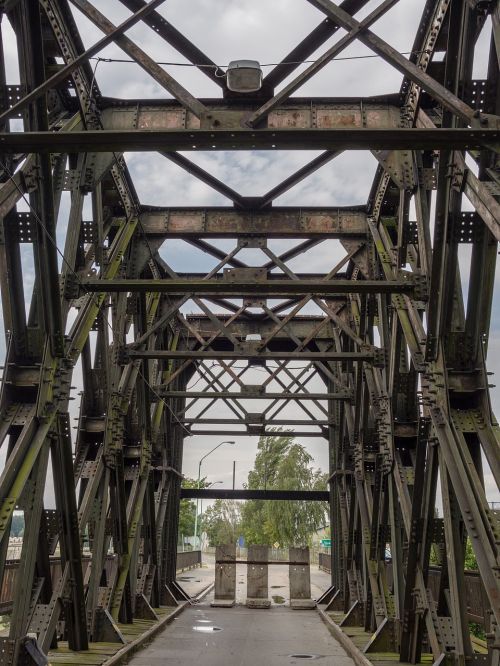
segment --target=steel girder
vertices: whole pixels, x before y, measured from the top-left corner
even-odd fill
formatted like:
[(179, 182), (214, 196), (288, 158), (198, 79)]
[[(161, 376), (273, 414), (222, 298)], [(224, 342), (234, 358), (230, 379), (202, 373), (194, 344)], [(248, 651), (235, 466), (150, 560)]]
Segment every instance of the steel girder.
[[(500, 639), (499, 521), (486, 499), (483, 468), (486, 463), (497, 486), (500, 482), (499, 430), (491, 409), (486, 368), (497, 244), (500, 239), (499, 176), (499, 3), (493, 0), (426, 0), (411, 59), (406, 59), (368, 28), (397, 1), (386, 0), (360, 23), (354, 17), (366, 0), (308, 0), (327, 17), (266, 79), (258, 95), (243, 97), (230, 93), (211, 60), (157, 12), (160, 1), (120, 0), (134, 14), (117, 27), (87, 0), (70, 1), (105, 34), (100, 42), (86, 51), (67, 0), (0, 2), (17, 36), (21, 84), (13, 88), (6, 79), (3, 48), (0, 53), (0, 273), (7, 350), (0, 397), (0, 440), (6, 451), (0, 483), (0, 580), (4, 575), (12, 514), (22, 509), (26, 526), (7, 639), (1, 639), (2, 664), (16, 664), (27, 658), (26, 635), (36, 632), (38, 649), (44, 654), (62, 638), (75, 650), (85, 649), (89, 640), (122, 641), (116, 622), (154, 615), (154, 607), (176, 601), (175, 565), (184, 437), (190, 435), (252, 436), (271, 433), (273, 425), (294, 426), (298, 437), (324, 437), (329, 453), (330, 473), (328, 497), (333, 534), (331, 607), (345, 611), (344, 623), (360, 624), (375, 634), (366, 648), (398, 652), (402, 661), (418, 663), (424, 651), (458, 664), (485, 660), (473, 651), (465, 594), (464, 557), (467, 538), (476, 556), (481, 580), (489, 664), (498, 664)], [(400, 92), (380, 99), (293, 98), (289, 95), (356, 38), (404, 75)], [(323, 149), (321, 154), (260, 197), (245, 197), (176, 150), (254, 149)], [(367, 203), (346, 208), (274, 207), (273, 201), (348, 149), (370, 149), (380, 165)], [(227, 198), (234, 208), (153, 207), (139, 201), (122, 155), (125, 150), (154, 150)], [(102, 97), (88, 59), (114, 41), (175, 99), (171, 100), (118, 100)], [(124, 34), (141, 19), (221, 87), (222, 100), (197, 99)], [(160, 246), (175, 238), (212, 257), (212, 270), (178, 274), (159, 254)], [(475, 44), (490, 14), (492, 27), (489, 72), (484, 82), (471, 78)], [(347, 35), (275, 95), (273, 88), (341, 27)], [(333, 240), (337, 257), (325, 271), (305, 274), (294, 267), (302, 256), (311, 266)], [(61, 266), (57, 265), (56, 230), (64, 190), (71, 194)], [(35, 280), (31, 303), (25, 308), (24, 246), (33, 249)], [(71, 434), (69, 400), (80, 370), (82, 391), (75, 438)], [(437, 554), (441, 567), (439, 595), (429, 590), (430, 553)], [(464, 243), (470, 245), (471, 259), (465, 275), (457, 254)], [(52, 580), (49, 559), (60, 548), (61, 574)], [(277, 254), (272, 239), (296, 239), (296, 244)], [(7, 120), (22, 117), (24, 132), (9, 132)], [(262, 253), (257, 267), (244, 257), (246, 249)], [(91, 549), (91, 564), (83, 576), (82, 549)], [(82, 219), (86, 195), (92, 202), (92, 220)], [(220, 247), (217, 238), (235, 241), (231, 250)], [(438, 494), (442, 499), (442, 517), (434, 513)], [(56, 510), (45, 508), (44, 497), (55, 503)]]

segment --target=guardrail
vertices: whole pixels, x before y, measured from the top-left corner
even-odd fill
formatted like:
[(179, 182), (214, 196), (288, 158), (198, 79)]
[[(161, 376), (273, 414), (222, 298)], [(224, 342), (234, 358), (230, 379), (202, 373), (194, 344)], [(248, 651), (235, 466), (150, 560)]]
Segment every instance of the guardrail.
[(330, 573), (331, 571), (331, 554), (329, 553), (324, 553), (320, 552), (318, 555), (318, 565), (320, 569), (326, 572)]
[[(487, 596), (478, 571), (470, 570), (465, 570), (465, 584), (468, 622), (473, 622), (485, 626), (489, 621), (490, 607)], [(427, 586), (431, 593), (434, 600), (438, 599), (440, 588), (441, 569), (438, 567), (430, 567)], [(331, 553), (319, 553), (319, 568), (326, 572), (330, 573), (331, 569)], [(389, 562), (387, 565), (388, 583), (390, 586), (392, 582), (392, 566)]]
[[(19, 559), (11, 559), (6, 560), (2, 585), (0, 589), (0, 615), (11, 611), (13, 595), (15, 587), (15, 582), (19, 565)], [(177, 571), (181, 571), (201, 566), (202, 560), (201, 551), (196, 551), (177, 552)], [(52, 580), (57, 580), (61, 573), (61, 557), (51, 557), (50, 560)], [(105, 564), (109, 576), (115, 566), (116, 568), (118, 561), (118, 555), (108, 555)], [(82, 558), (82, 565), (84, 578), (91, 561), (91, 556)]]
[[(279, 548), (269, 547), (269, 560), (281, 561), (286, 564), (289, 558), (288, 548)], [(318, 555), (319, 551), (317, 546), (309, 547), (310, 557), (310, 564), (318, 564)], [(247, 556), (247, 548), (243, 546), (236, 546), (236, 555), (238, 559), (246, 560)], [(204, 552), (215, 556), (215, 547), (207, 547)]]
[(201, 566), (202, 562), (202, 555), (200, 549), (195, 551), (186, 551), (177, 553), (177, 571), (181, 571)]

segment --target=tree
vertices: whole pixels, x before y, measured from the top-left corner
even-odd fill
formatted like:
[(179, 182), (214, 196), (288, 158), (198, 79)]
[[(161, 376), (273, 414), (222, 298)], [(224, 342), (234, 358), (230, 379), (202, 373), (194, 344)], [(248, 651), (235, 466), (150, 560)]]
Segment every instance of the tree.
[[(279, 501), (250, 500), (242, 508), (242, 528), (247, 544), (270, 544), (277, 542), (283, 547), (308, 545), (312, 533), (323, 527), (327, 519), (327, 506), (321, 502), (298, 501)], [(248, 475), (248, 489), (311, 490), (326, 489), (327, 476), (318, 469), (314, 469), (310, 464), (313, 459), (303, 446), (295, 441), (294, 436), (277, 428), (274, 435), (260, 438), (254, 468)]]
[(464, 563), (464, 568), (468, 570), (478, 570), (478, 565), (477, 561), (476, 556), (473, 549), (471, 540), (467, 537), (466, 545)]
[[(190, 537), (194, 535), (195, 520), (196, 514), (196, 500), (183, 499), (180, 501), (179, 516), (179, 522), (178, 531), (179, 541), (184, 536)], [(200, 480), (199, 487), (197, 480), (186, 477), (182, 479), (182, 488), (205, 488), (209, 485), (205, 477)]]
[(234, 500), (219, 500), (215, 501), (213, 505), (206, 510), (202, 518), (202, 528), (207, 534), (209, 540), (209, 544), (213, 546), (236, 543), (241, 531), (241, 513), (240, 504)]

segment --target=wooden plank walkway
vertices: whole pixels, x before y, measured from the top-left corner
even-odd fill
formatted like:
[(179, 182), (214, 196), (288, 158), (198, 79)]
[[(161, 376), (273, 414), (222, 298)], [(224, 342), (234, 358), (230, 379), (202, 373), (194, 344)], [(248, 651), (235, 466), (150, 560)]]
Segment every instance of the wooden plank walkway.
[[(346, 614), (340, 611), (327, 611), (326, 614), (350, 640), (359, 651), (375, 666), (393, 666), (396, 664), (402, 664), (398, 653), (378, 652), (371, 652), (365, 653), (364, 649), (372, 637), (372, 633), (367, 631), (361, 626), (339, 626)], [(474, 651), (479, 654), (487, 654), (487, 648), (485, 642), (471, 635)], [(432, 653), (422, 653), (421, 658), (421, 664), (432, 664), (434, 660)]]
[(154, 609), (159, 617), (159, 621), (137, 619), (131, 624), (126, 624), (118, 623), (118, 627), (126, 641), (126, 644), (105, 642), (91, 643), (87, 651), (76, 652), (68, 649), (67, 642), (59, 642), (58, 648), (48, 652), (49, 665), (68, 666), (73, 666), (76, 664), (81, 664), (87, 666), (100, 666), (116, 654), (127, 645), (131, 643), (177, 610), (177, 607), (163, 607)]
[[(126, 642), (127, 643), (117, 643), (102, 642), (90, 643), (88, 651), (76, 652), (68, 649), (67, 642), (60, 641), (56, 649), (49, 651), (48, 658), (50, 665), (59, 666), (80, 665), (87, 666), (101, 666), (111, 660), (113, 664), (118, 662), (114, 658), (120, 651), (138, 641), (148, 632), (158, 627), (160, 632), (168, 625), (169, 619), (179, 614), (184, 606), (173, 607), (162, 607), (154, 609), (158, 617), (158, 621), (137, 619), (131, 624), (116, 623)], [(185, 575), (179, 578), (186, 593), (194, 599), (204, 595), (213, 582), (214, 572), (213, 558), (206, 557), (207, 562), (199, 568), (192, 569), (191, 575)]]

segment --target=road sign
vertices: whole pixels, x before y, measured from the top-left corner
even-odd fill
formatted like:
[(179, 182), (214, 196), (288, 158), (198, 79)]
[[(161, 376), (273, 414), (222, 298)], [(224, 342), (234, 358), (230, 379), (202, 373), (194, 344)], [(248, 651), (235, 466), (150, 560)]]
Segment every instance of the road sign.
[(280, 542), (275, 542), (273, 545), (274, 548), (277, 549), (278, 549), (280, 544), (278, 543)]
[(331, 546), (331, 539), (321, 539), (321, 544), (323, 547), (330, 548)]

